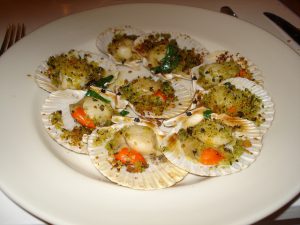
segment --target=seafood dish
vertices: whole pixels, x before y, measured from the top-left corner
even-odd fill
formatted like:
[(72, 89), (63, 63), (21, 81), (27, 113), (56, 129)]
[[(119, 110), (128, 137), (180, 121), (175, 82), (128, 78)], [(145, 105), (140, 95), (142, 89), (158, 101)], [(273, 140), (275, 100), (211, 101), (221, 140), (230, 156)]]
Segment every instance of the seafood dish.
[(270, 94), (264, 88), (263, 73), (254, 62), (239, 53), (226, 50), (210, 51), (196, 38), (187, 34), (170, 31), (148, 31), (128, 25), (122, 25), (103, 29), (95, 39), (97, 52), (73, 49), (52, 55), (38, 66), (34, 75), (37, 86), (49, 93), (41, 108), (41, 119), (45, 129), (51, 138), (71, 154), (81, 154), (88, 158), (97, 171), (112, 183), (128, 188), (139, 190), (154, 190), (175, 186), (187, 176), (209, 177), (224, 176), (239, 172), (251, 166), (263, 150), (263, 138), (271, 127), (275, 112), (275, 107)]

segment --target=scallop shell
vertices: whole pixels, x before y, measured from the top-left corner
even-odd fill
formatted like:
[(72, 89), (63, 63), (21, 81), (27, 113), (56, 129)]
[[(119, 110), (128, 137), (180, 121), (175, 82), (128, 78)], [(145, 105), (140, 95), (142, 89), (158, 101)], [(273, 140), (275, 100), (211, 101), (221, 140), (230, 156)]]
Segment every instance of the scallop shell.
[[(104, 56), (86, 51), (81, 51), (74, 50), (74, 52), (75, 56), (80, 57), (82, 58), (86, 56), (89, 63), (93, 61), (98, 63), (100, 67), (102, 67), (105, 71), (106, 72), (106, 76), (110, 75), (114, 75), (114, 79), (110, 82), (113, 83), (117, 78), (119, 73), (114, 63), (110, 60)], [(55, 86), (51, 81), (50, 79), (45, 73), (48, 69), (47, 60), (45, 60), (37, 69), (35, 72), (35, 80), (39, 87), (43, 89), (48, 92), (53, 92), (59, 90), (63, 90), (63, 88)], [(57, 54), (57, 56), (63, 54), (62, 52), (61, 54)], [(81, 88), (84, 89), (86, 88)]]
[[(135, 125), (146, 126), (150, 127), (156, 135), (159, 144), (162, 138), (162, 134), (156, 127), (156, 126), (147, 121), (136, 119), (121, 117), (114, 117), (113, 121), (118, 123), (108, 127), (104, 127), (93, 131), (88, 141), (88, 151), (93, 164), (103, 175), (113, 182), (119, 185), (135, 189), (148, 190), (159, 189), (169, 187), (182, 180), (187, 174), (187, 172), (175, 166), (166, 159), (162, 153), (158, 151), (157, 156), (143, 155), (149, 165), (143, 172), (137, 173), (128, 172), (123, 166), (121, 169), (114, 168), (110, 162), (110, 157), (105, 147), (106, 143), (110, 140), (116, 132), (127, 126)], [(97, 145), (96, 141), (99, 129), (101, 131), (107, 131), (104, 133), (112, 133)]]
[[(189, 36), (189, 35), (181, 33), (175, 32), (152, 32), (140, 36), (134, 43), (134, 47), (138, 53), (140, 53), (144, 58), (143, 57), (143, 62), (144, 66), (148, 67), (149, 63), (146, 55), (142, 53), (137, 50), (139, 45), (143, 43), (150, 35), (155, 35), (170, 34), (170, 39), (175, 39), (177, 42), (179, 48), (182, 49), (194, 49), (196, 53), (197, 53), (204, 57), (204, 56), (208, 54), (208, 50), (199, 42)], [(160, 75), (167, 79), (180, 78), (184, 79), (191, 80), (191, 75), (189, 74), (184, 74), (169, 73), (165, 74), (158, 74)]]
[[(72, 142), (61, 136), (63, 133), (62, 129), (58, 128), (51, 123), (51, 114), (58, 111), (62, 111), (62, 118), (63, 124), (62, 128), (71, 131), (75, 127), (82, 127), (79, 123), (75, 122), (70, 112), (69, 106), (76, 103), (82, 99), (85, 95), (87, 91), (79, 90), (72, 90), (68, 89), (66, 90), (62, 90), (56, 91), (51, 93), (45, 101), (41, 111), (42, 119), (44, 125), (47, 131), (51, 138), (67, 149), (79, 153), (87, 154), (87, 144), (88, 134), (83, 135), (82, 140), (76, 145), (72, 144)], [(112, 108), (116, 108), (116, 96), (114, 93), (107, 91), (104, 93), (101, 92), (101, 89), (93, 87), (93, 90), (97, 92), (105, 98), (110, 100)]]
[[(225, 83), (229, 82), (237, 88), (243, 90), (247, 89), (253, 94), (262, 100), (263, 106), (259, 112), (264, 120), (265, 121), (261, 123), (258, 128), (259, 128), (262, 134), (265, 134), (270, 127), (274, 118), (275, 111), (274, 107), (274, 103), (273, 103), (271, 98), (267, 92), (267, 91), (263, 89), (263, 87), (254, 82), (244, 78), (232, 78), (225, 80), (218, 85), (222, 85)], [(197, 107), (197, 105), (201, 104), (201, 96), (200, 98), (195, 100), (196, 104), (195, 103), (191, 106), (193, 108)]]
[[(234, 126), (240, 124), (241, 130), (232, 134), (239, 139), (247, 138), (251, 143), (252, 146), (247, 148), (248, 152), (244, 152), (237, 161), (233, 162), (232, 165), (217, 165), (211, 166), (202, 164), (198, 162), (187, 159), (181, 147), (179, 139), (175, 139), (173, 135), (178, 133), (181, 128), (185, 128), (189, 127), (194, 126), (204, 119), (203, 113), (209, 109), (202, 107), (189, 111), (188, 115), (184, 114), (177, 117), (164, 122), (164, 124), (168, 126), (173, 125), (177, 125), (172, 128), (167, 136), (163, 139), (162, 144), (162, 148), (167, 148), (169, 149), (164, 151), (165, 156), (174, 164), (179, 167), (189, 172), (197, 175), (206, 176), (219, 176), (226, 175), (238, 172), (250, 166), (257, 158), (260, 153), (262, 146), (262, 140), (260, 131), (256, 127), (251, 121), (246, 120), (239, 118), (235, 118), (224, 115), (220, 115), (212, 113), (211, 115), (211, 119), (221, 120), (224, 123), (229, 126)], [(169, 143), (173, 143), (171, 148)]]
[[(141, 36), (145, 32), (141, 30), (133, 27), (129, 25), (124, 25), (126, 26), (118, 26), (113, 28), (109, 28), (106, 30), (100, 33), (97, 38), (96, 43), (97, 48), (103, 53), (107, 55), (117, 64), (123, 64), (123, 63), (116, 60), (108, 51), (108, 47), (111, 42), (116, 34), (121, 34), (134, 35)], [(137, 60), (130, 62), (125, 63), (125, 65), (132, 67), (138, 66), (138, 65), (141, 60), (142, 59), (138, 60)]]
[(262, 108), (260, 112), (265, 121), (261, 124), (260, 124), (259, 128), (262, 134), (265, 134), (270, 127), (274, 118), (275, 111), (274, 107), (274, 103), (273, 103), (271, 98), (267, 92), (267, 91), (263, 89), (260, 85), (258, 85), (254, 82), (248, 80), (244, 78), (230, 78), (232, 79), (228, 79), (222, 83), (224, 83), (229, 82), (235, 86), (236, 86), (236, 88), (244, 90), (244, 89), (248, 89), (249, 91), (255, 95), (260, 99), (261, 99), (264, 107)]
[[(118, 100), (123, 103), (126, 102), (135, 114), (143, 118), (148, 118), (165, 119), (173, 117), (180, 114), (184, 112), (191, 106), (193, 95), (192, 91), (187, 83), (189, 83), (190, 82), (180, 79), (178, 80), (174, 80), (170, 81), (173, 88), (178, 99), (175, 103), (175, 104), (174, 108), (171, 108), (171, 107), (164, 111), (162, 115), (156, 115), (150, 112), (145, 112), (145, 114), (143, 115), (136, 111), (135, 106), (127, 100), (123, 99), (121, 95), (118, 95)], [(129, 82), (139, 77), (149, 77), (148, 74), (144, 74), (134, 73), (136, 74), (131, 74), (129, 79), (125, 79)], [(159, 77), (151, 76), (155, 81), (159, 80)], [(117, 87), (116, 91), (118, 94), (118, 89), (121, 87)], [(121, 105), (123, 106), (119, 106), (119, 108), (125, 107), (125, 105)], [(118, 81), (117, 82), (123, 83), (124, 85), (124, 82)]]
[(117, 70), (118, 68), (119, 73), (118, 77), (114, 83), (109, 84), (108, 88), (111, 90), (114, 90), (112, 91), (117, 92), (118, 88), (126, 83), (125, 82), (125, 81), (129, 81), (129, 82), (139, 77), (146, 77), (152, 76), (152, 74), (148, 69), (141, 65), (137, 67), (133, 68), (134, 67), (130, 67), (123, 65), (117, 65)]
[(194, 90), (198, 90), (202, 91), (205, 90), (203, 87), (197, 84), (197, 81), (200, 75), (199, 74), (199, 69), (201, 66), (211, 64), (221, 60), (222, 61), (229, 61), (233, 60), (235, 62), (239, 65), (244, 69), (248, 69), (251, 74), (252, 74), (254, 82), (262, 86), (263, 84), (263, 77), (262, 73), (256, 65), (251, 61), (239, 53), (232, 53), (228, 51), (217, 51), (213, 52), (206, 56), (205, 56), (203, 64), (200, 65), (193, 68), (191, 72), (192, 76)]

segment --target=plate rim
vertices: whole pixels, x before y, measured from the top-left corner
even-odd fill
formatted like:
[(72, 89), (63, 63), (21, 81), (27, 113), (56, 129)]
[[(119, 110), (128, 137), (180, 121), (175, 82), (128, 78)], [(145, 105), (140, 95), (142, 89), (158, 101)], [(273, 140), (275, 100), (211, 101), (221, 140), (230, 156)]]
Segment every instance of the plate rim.
[[(26, 209), (27, 208), (31, 208), (33, 213), (42, 218), (50, 218), (50, 216), (30, 204), (25, 200), (17, 196), (17, 194), (9, 190), (9, 187), (4, 184), (1, 178), (0, 182), (1, 190), (7, 195), (15, 202)], [(194, 7), (178, 5), (161, 4), (151, 3), (153, 4), (145, 3), (141, 3), (139, 4), (134, 3), (130, 4), (125, 4), (109, 6), (99, 8), (85, 11), (72, 15), (68, 16), (69, 19), (79, 14), (84, 15), (89, 13), (92, 11), (104, 10), (108, 8), (115, 8), (122, 7), (128, 5), (136, 5), (146, 7), (144, 6), (151, 5), (153, 6), (158, 5), (163, 5), (172, 7), (176, 8), (191, 8), (217, 14), (218, 13), (208, 10)], [(256, 220), (260, 218), (259, 217), (268, 215), (275, 210), (279, 208), (289, 201), (300, 192), (300, 183), (298, 186), (294, 186), (293, 190), (291, 189), (284, 199), (277, 200), (277, 204), (273, 204), (273, 206), (263, 212), (261, 212), (260, 216), (255, 216), (257, 217), (252, 219)], [(0, 59), (0, 63), (5, 62), (6, 58), (9, 58), (9, 55), (13, 54), (13, 52), (16, 52), (18, 48), (23, 43), (19, 42), (21, 43), (17, 45), (12, 49), (15, 51), (9, 51), (7, 57), (4, 55), (3, 59)], [(67, 17), (62, 18), (51, 22), (50, 24), (56, 24), (61, 22), (59, 21), (64, 21)], [(268, 33), (272, 38), (282, 43), (280, 40), (273, 36)], [(24, 38), (33, 38), (34, 34)], [(48, 25), (43, 26), (43, 29), (46, 29)], [(257, 27), (256, 26), (255, 29), (263, 30)], [(239, 21), (243, 23), (248, 23), (243, 21)], [(254, 27), (255, 26), (249, 23), (248, 24)], [(59, 224), (64, 221), (58, 221)], [(243, 222), (241, 219), (239, 222)], [(67, 224), (69, 222), (63, 222)], [(289, 46), (284, 46), (287, 47)]]

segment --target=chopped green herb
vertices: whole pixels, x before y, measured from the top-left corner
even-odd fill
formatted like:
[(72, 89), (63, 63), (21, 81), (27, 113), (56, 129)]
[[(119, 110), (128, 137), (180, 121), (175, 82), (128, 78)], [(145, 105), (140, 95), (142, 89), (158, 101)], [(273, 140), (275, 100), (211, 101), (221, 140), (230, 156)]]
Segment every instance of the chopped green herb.
[(98, 87), (102, 88), (106, 88), (107, 83), (108, 83), (112, 81), (114, 77), (113, 75), (109, 75), (109, 76), (102, 78), (97, 81), (96, 80), (93, 84)]
[(161, 65), (153, 68), (152, 71), (154, 73), (169, 73), (174, 69), (175, 69), (178, 64), (179, 64), (180, 58), (179, 54), (179, 50), (177, 46), (173, 44), (169, 44), (167, 47), (166, 55), (165, 56), (161, 61)]
[(92, 97), (100, 100), (106, 103), (109, 103), (110, 101), (110, 100), (103, 97), (96, 92), (92, 90), (88, 90), (86, 94), (84, 95), (87, 96)]
[(125, 110), (122, 110), (120, 113), (121, 116), (125, 116), (129, 114), (129, 112)]
[(205, 110), (203, 113), (204, 118), (206, 119), (210, 119), (211, 118), (212, 110), (208, 109), (209, 110)]

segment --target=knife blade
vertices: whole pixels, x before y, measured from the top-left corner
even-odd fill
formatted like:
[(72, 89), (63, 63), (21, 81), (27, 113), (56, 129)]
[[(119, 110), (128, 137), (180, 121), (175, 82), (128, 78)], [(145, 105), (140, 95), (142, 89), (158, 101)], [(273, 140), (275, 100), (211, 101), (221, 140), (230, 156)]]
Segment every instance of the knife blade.
[(268, 12), (264, 12), (263, 14), (272, 21), (283, 30), (295, 41), (300, 45), (300, 30), (296, 27), (288, 22), (282, 18), (272, 13)]

